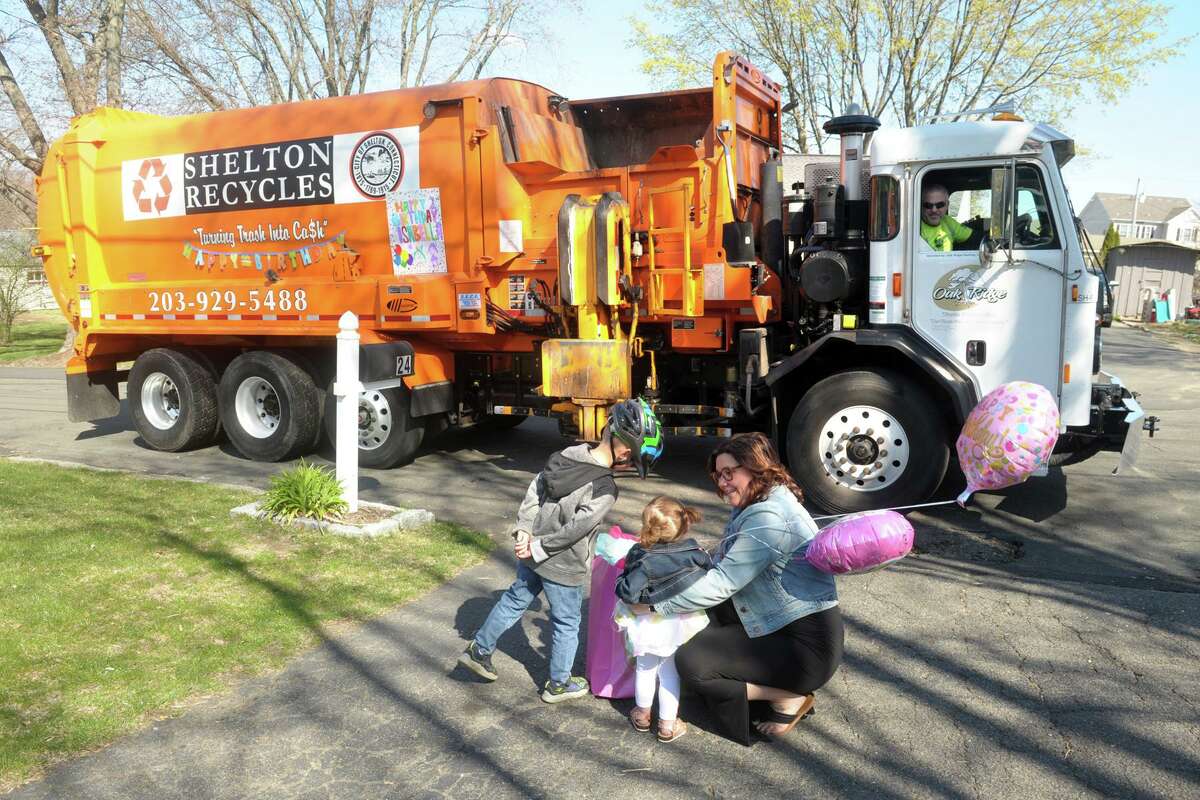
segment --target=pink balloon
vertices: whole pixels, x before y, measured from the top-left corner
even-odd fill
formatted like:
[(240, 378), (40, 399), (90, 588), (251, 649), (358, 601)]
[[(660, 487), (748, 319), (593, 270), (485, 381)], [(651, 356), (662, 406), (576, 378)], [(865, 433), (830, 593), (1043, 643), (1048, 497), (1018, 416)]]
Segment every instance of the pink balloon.
[(1058, 437), (1059, 412), (1052, 394), (1039, 384), (1017, 380), (993, 389), (971, 412), (957, 441), (956, 446), (960, 464), (967, 479), (967, 489), (957, 498), (960, 506), (976, 491), (982, 489), (999, 489), (1020, 483), (1048, 462)]
[(910, 552), (914, 541), (914, 530), (905, 518), (893, 510), (863, 512), (845, 517), (822, 530), (810, 543), (805, 554), (807, 562), (820, 571), (833, 574), (856, 574), (878, 569), (902, 558)]

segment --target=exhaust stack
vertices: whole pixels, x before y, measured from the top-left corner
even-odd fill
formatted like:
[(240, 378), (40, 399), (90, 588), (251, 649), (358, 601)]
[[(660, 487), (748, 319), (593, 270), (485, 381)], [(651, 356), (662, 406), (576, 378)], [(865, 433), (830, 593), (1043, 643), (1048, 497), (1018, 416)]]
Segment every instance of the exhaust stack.
[(844, 189), (844, 197), (846, 201), (862, 200), (862, 167), (865, 159), (864, 146), (866, 134), (872, 133), (882, 125), (876, 117), (865, 114), (858, 104), (852, 102), (844, 115), (829, 120), (823, 127), (826, 134), (840, 136), (840, 181)]

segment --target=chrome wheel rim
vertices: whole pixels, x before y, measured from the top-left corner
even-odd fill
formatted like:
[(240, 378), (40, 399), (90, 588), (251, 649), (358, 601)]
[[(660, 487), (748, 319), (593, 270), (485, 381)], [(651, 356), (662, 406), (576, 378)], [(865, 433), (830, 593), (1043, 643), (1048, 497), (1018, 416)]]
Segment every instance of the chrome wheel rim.
[(245, 379), (237, 388), (234, 404), (237, 419), (242, 430), (255, 438), (264, 439), (274, 434), (280, 425), (281, 413), (279, 397), (273, 386), (265, 379), (256, 376)]
[(389, 403), (383, 393), (379, 391), (360, 392), (358, 415), (359, 450), (374, 450), (384, 445), (390, 435), (393, 423)]
[(840, 486), (853, 491), (867, 492), (880, 490), (895, 483), (909, 465), (910, 445), (906, 431), (895, 417), (874, 406), (857, 405), (845, 408), (831, 415), (821, 428), (818, 444), (818, 457), (828, 477)]
[(177, 423), (181, 408), (178, 389), (170, 377), (159, 371), (148, 376), (142, 384), (141, 393), (141, 407), (148, 422), (158, 430), (169, 430)]

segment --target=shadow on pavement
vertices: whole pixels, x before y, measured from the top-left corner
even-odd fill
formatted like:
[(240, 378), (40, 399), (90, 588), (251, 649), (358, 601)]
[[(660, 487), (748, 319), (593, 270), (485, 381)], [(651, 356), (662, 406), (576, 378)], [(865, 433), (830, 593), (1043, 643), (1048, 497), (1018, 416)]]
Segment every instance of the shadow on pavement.
[[(549, 619), (541, 614), (534, 619), (542, 645), (534, 646), (521, 625), (515, 625), (503, 634), (498, 641), (497, 649), (519, 663), (526, 670), (532, 689), (539, 690), (548, 678), (549, 645), (551, 633)], [(469, 599), (459, 606), (455, 615), (455, 629), (465, 645), (469, 643), (505, 590), (496, 590), (489, 595)], [(477, 682), (477, 677), (467, 670), (456, 666), (450, 675), (456, 679), (461, 677), (471, 682)], [(546, 606), (540, 595), (529, 607), (527, 614), (536, 614)], [(586, 602), (582, 617), (586, 622)]]
[[(75, 440), (80, 441), (103, 437), (134, 430), (134, 425), (129, 410), (127, 401), (122, 400), (120, 404), (120, 412), (117, 416), (89, 422), (91, 429), (80, 431)], [(147, 447), (140, 437), (134, 441), (141, 447)]]

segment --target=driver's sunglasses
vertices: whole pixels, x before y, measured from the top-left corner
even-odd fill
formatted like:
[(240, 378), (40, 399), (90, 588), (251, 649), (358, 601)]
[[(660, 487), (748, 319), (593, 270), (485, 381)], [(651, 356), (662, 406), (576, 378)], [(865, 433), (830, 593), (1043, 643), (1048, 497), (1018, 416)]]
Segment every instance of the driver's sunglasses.
[(723, 480), (728, 482), (731, 481), (737, 470), (741, 468), (741, 464), (734, 467), (728, 467), (718, 470), (714, 470), (710, 473), (712, 479), (716, 484)]
[(947, 202), (943, 201), (943, 202), (934, 203), (930, 203), (926, 202), (922, 204), (924, 209), (929, 210), (946, 208)]

